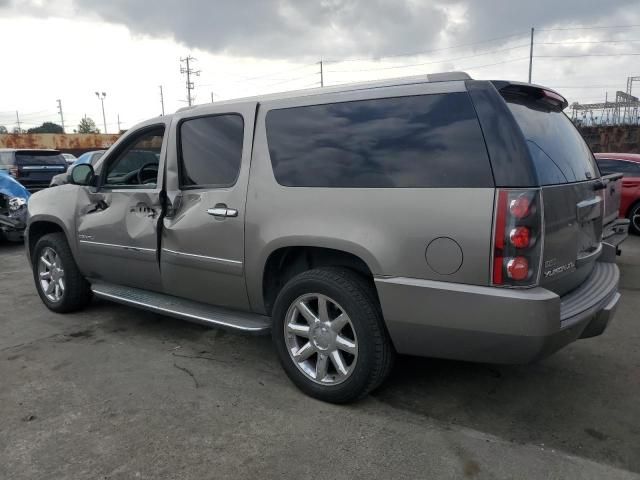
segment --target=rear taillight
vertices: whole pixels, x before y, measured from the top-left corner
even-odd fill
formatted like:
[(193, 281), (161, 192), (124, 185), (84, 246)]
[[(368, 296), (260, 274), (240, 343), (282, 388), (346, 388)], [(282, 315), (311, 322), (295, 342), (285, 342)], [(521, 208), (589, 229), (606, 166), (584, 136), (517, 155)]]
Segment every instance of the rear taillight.
[(523, 287), (534, 286), (537, 282), (540, 265), (543, 232), (541, 195), (538, 189), (498, 189), (496, 199), (493, 240), (492, 284), (496, 286)]

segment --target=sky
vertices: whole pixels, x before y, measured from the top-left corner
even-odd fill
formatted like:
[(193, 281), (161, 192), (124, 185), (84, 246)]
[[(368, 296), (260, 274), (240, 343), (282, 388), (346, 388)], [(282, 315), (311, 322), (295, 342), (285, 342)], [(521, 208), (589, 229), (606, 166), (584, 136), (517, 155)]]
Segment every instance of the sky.
[[(2, 50), (0, 73), (0, 124), (11, 130), (16, 124), (16, 110), (25, 129), (50, 121), (60, 123), (56, 100), (61, 99), (66, 131), (71, 133), (83, 116), (90, 116), (104, 132), (101, 103), (95, 92), (103, 92), (107, 132), (114, 133), (125, 128), (161, 113), (160, 88), (162, 84), (166, 114), (186, 105), (185, 77), (180, 73), (181, 57), (195, 56), (195, 104), (273, 92), (320, 86), (320, 63), (322, 59), (324, 85), (460, 70), (478, 79), (527, 80), (531, 27), (535, 28), (532, 82), (558, 89), (571, 102), (600, 102), (615, 97), (616, 90), (625, 90), (627, 76), (640, 76), (640, 2), (636, 0), (481, 0), (184, 0), (180, 1), (162, 0), (0, 0), (0, 43)], [(634, 86), (640, 94), (640, 81)]]

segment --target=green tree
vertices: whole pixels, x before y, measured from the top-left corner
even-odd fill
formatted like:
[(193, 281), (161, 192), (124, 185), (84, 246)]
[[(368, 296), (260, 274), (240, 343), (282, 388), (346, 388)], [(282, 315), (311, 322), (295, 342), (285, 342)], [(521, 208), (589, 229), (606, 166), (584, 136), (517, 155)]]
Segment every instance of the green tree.
[(92, 133), (100, 133), (100, 130), (96, 126), (95, 122), (89, 117), (84, 117), (80, 122), (77, 129), (78, 133), (85, 133), (83, 134)]
[(51, 122), (44, 122), (41, 126), (28, 129), (26, 133), (45, 133), (60, 134), (64, 133), (63, 128), (59, 125), (55, 123)]
[(5, 126), (1, 125), (0, 126), (0, 134), (7, 134), (8, 132), (7, 128)]
[(12, 133), (15, 134), (23, 134), (27, 131), (17, 126), (13, 128)]

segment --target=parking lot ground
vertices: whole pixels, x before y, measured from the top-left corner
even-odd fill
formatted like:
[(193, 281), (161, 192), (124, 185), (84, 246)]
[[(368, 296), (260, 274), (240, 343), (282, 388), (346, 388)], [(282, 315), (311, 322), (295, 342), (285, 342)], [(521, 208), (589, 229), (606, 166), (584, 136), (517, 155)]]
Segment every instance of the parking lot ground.
[(333, 406), (308, 398), (295, 389), (280, 368), (268, 337), (244, 337), (97, 300), (86, 311), (66, 316), (50, 313), (39, 301), (21, 245), (0, 244), (0, 479), (89, 479), (328, 478), (430, 478), (597, 479), (640, 478), (640, 296), (640, 237), (627, 240), (619, 261), (622, 271), (622, 301), (614, 322), (602, 337), (579, 341), (540, 363), (528, 366), (506, 367), (405, 357), (400, 358), (388, 383), (363, 401), (349, 406)]

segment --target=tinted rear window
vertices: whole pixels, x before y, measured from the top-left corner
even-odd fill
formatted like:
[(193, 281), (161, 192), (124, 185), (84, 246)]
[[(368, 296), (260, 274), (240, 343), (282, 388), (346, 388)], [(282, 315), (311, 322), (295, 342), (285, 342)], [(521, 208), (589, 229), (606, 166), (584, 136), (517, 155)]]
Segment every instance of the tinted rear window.
[(235, 114), (225, 114), (185, 120), (180, 127), (180, 146), (181, 150), (180, 173), (180, 184), (182, 188), (210, 186), (211, 187), (224, 187), (233, 185), (237, 179), (241, 166), (244, 129), (244, 122), (242, 116)]
[(537, 103), (507, 99), (508, 105), (525, 137), (534, 163), (540, 185), (549, 185), (571, 183), (593, 179), (599, 176), (591, 151), (578, 131), (566, 115), (560, 111), (550, 110)]
[(22, 152), (18, 151), (15, 153), (16, 159), (16, 163), (20, 165), (59, 165), (61, 164), (66, 165), (66, 161), (62, 154), (54, 152)]
[(467, 93), (451, 93), (357, 101), (272, 110), (267, 114), (266, 123), (270, 156), (276, 180), (283, 186), (384, 188), (455, 187), (493, 187), (493, 179), (481, 129)]

